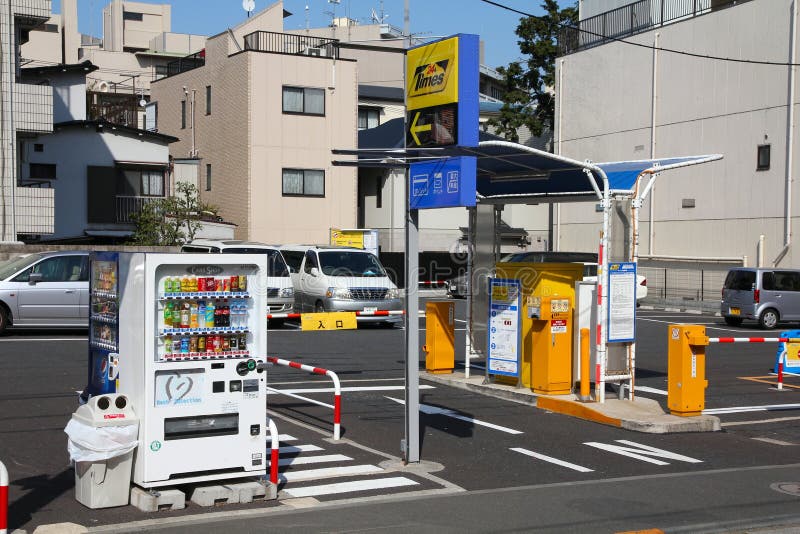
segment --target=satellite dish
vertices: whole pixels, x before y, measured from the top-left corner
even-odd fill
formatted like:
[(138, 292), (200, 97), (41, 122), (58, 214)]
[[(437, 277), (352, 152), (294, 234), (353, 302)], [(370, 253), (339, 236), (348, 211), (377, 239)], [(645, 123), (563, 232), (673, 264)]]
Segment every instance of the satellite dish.
[(242, 5), (243, 9), (247, 12), (248, 12), (248, 17), (251, 11), (253, 11), (255, 7), (255, 0), (243, 0)]

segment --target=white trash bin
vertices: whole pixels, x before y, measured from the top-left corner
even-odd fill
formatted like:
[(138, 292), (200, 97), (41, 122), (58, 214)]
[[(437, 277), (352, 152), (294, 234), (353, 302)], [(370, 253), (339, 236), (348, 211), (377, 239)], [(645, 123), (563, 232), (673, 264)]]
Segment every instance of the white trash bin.
[(104, 394), (92, 398), (85, 404), (78, 408), (65, 428), (65, 432), (69, 435), (68, 446), (71, 460), (75, 461), (75, 496), (79, 502), (90, 508), (102, 508), (129, 505), (133, 451), (138, 443), (138, 420), (134, 413), (126, 396), (115, 394)]

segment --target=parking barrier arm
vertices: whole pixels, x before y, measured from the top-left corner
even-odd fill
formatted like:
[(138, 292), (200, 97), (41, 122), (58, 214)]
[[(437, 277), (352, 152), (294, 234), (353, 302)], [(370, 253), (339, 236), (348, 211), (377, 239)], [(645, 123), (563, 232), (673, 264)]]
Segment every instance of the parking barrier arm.
[(6, 534), (8, 526), (8, 495), (9, 477), (8, 472), (4, 464), (0, 460), (0, 534)]
[(279, 455), (279, 435), (277, 427), (272, 418), (269, 418), (268, 423), (270, 431), (271, 441), (270, 470), (270, 483), (277, 485), (278, 481)]
[[(377, 310), (368, 312), (362, 311), (355, 311), (356, 316), (384, 316), (403, 315), (405, 310)], [(302, 315), (301, 313), (284, 313), (280, 314), (268, 314), (266, 319), (300, 319)]]
[(721, 337), (719, 338), (709, 338), (706, 340), (710, 343), (769, 343), (773, 342), (796, 343), (800, 343), (800, 338), (791, 338), (777, 337), (773, 338), (753, 337)]
[[(335, 372), (321, 368), (295, 362), (274, 357), (266, 357), (267, 363), (298, 369), (315, 374), (327, 376), (332, 379), (334, 387), (334, 422), (333, 439), (336, 440), (340, 439), (341, 405), (341, 389), (339, 377)], [(259, 364), (261, 369), (265, 369), (265, 364)]]

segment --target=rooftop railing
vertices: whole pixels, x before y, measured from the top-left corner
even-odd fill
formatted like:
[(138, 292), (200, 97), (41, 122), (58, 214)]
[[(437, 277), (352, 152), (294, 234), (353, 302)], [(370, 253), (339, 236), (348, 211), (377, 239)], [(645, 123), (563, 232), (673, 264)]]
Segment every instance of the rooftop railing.
[(561, 30), (558, 40), (559, 55), (566, 55), (622, 38), (628, 37), (654, 28), (688, 19), (744, 3), (751, 0), (641, 0), (582, 20), (577, 27), (566, 27)]
[(335, 45), (339, 40), (311, 36), (263, 31), (257, 31), (244, 36), (245, 50), (295, 55), (306, 55), (333, 58), (338, 58), (338, 49)]

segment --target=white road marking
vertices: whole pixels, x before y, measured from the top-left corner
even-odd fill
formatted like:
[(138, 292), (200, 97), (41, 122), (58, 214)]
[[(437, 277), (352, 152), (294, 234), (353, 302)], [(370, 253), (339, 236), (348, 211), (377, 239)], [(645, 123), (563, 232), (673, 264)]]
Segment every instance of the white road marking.
[(285, 494), (291, 497), (311, 497), (330, 494), (355, 492), (415, 485), (419, 483), (404, 477), (391, 477), (387, 478), (331, 484), (284, 490)]
[(754, 437), (753, 440), (761, 441), (772, 444), (784, 446), (793, 446), (798, 444), (770, 438), (760, 437)]
[[(462, 415), (452, 410), (443, 408), (436, 407), (420, 403), (419, 408), (420, 412), (432, 415), (443, 415), (464, 421), (473, 424), (482, 426), (511, 434), (521, 434), (524, 432), (483, 421)], [(387, 396), (385, 398), (404, 405), (405, 401), (401, 399), (392, 398)]]
[(320, 447), (315, 445), (298, 445), (296, 446), (291, 446), (279, 447), (279, 454), (295, 453), (304, 452), (315, 451), (319, 451), (324, 450)]
[(800, 404), (795, 403), (793, 404), (784, 404), (770, 405), (754, 406), (734, 407), (722, 408), (703, 410), (702, 414), (716, 415), (721, 414), (766, 411), (774, 411), (783, 410), (800, 409)]
[(635, 386), (635, 392), (641, 392), (657, 394), (662, 395), (668, 395), (668, 391), (663, 390), (650, 387), (646, 386)]
[(670, 463), (648, 457), (653, 456), (691, 463), (702, 463), (702, 460), (698, 460), (693, 458), (668, 451), (626, 440), (614, 440), (624, 445), (628, 445), (628, 447), (612, 444), (608, 444), (596, 442), (586, 442), (583, 444), (617, 454), (619, 454), (657, 465), (668, 465)]
[(584, 467), (541, 454), (522, 448), (511, 448), (510, 450), (554, 464), (581, 472), (591, 472), (594, 470), (592, 469)]
[[(289, 458), (279, 459), (278, 465), (280, 466), (299, 465), (321, 463), (327, 463), (339, 461), (348, 461), (353, 460), (353, 458), (339, 454), (331, 454), (329, 455), (307, 456), (302, 456)], [(271, 461), (267, 463), (271, 465)]]
[(800, 420), (800, 417), (784, 417), (782, 418), (776, 418), (756, 420), (745, 421), (727, 422), (721, 423), (722, 427), (738, 426), (742, 426), (760, 424), (783, 422)]
[[(379, 391), (397, 391), (404, 390), (406, 386), (364, 386), (362, 387), (347, 387), (341, 388), (341, 393), (350, 392)], [(276, 394), (281, 393), (290, 394), (323, 393), (333, 393), (335, 388), (308, 388), (306, 389), (284, 389), (271, 391), (268, 391), (268, 394)], [(435, 386), (425, 385), (419, 385), (419, 389), (435, 389)]]
[[(279, 434), (277, 439), (281, 442), (288, 441), (293, 441), (297, 440), (297, 438), (287, 434)], [(270, 443), (271, 437), (269, 434), (266, 437), (267, 442)]]
[(382, 468), (372, 465), (355, 465), (351, 466), (334, 467), (281, 472), (278, 478), (284, 482), (301, 482), (318, 479), (373, 474), (383, 472)]

